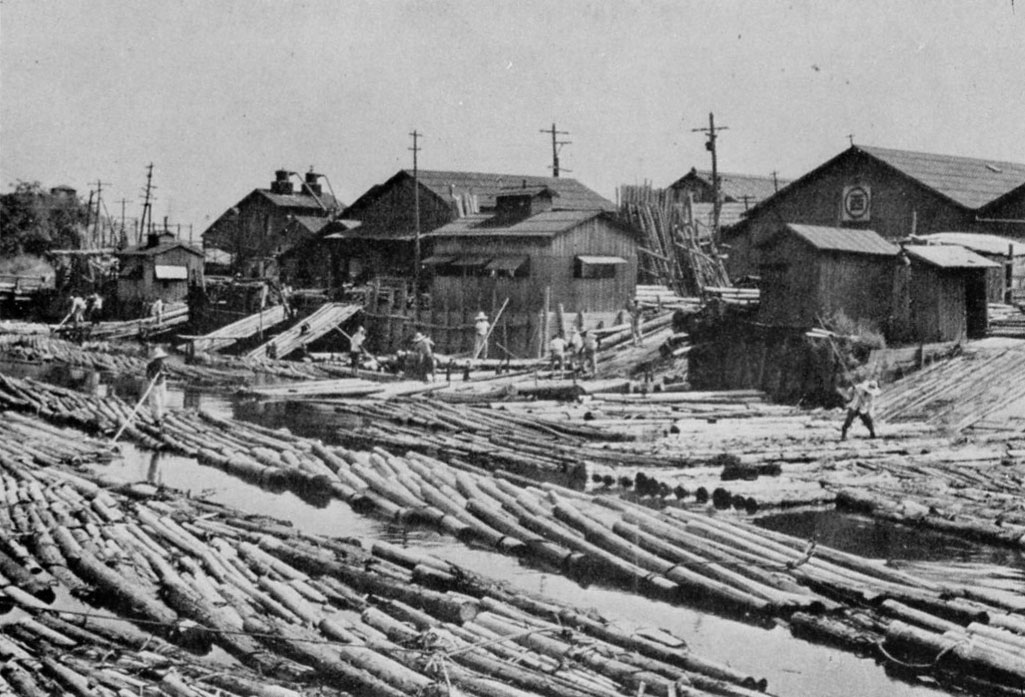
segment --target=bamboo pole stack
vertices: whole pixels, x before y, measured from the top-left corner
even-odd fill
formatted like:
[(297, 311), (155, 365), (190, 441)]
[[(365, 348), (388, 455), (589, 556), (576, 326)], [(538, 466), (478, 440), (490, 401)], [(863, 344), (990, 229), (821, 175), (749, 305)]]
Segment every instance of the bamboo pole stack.
[(672, 190), (653, 189), (649, 186), (622, 186), (620, 190), (620, 216), (628, 224), (641, 231), (644, 237), (639, 250), (641, 272), (647, 282), (664, 285), (683, 296), (699, 296), (705, 286), (729, 286), (730, 282), (725, 267), (713, 240), (709, 237), (703, 237), (694, 223), (687, 201), (681, 201)]

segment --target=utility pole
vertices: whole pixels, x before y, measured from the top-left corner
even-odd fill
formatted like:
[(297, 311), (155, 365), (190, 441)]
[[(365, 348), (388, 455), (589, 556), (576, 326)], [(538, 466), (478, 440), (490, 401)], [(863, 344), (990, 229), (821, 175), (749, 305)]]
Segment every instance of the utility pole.
[(420, 209), (418, 175), (418, 154), (420, 150), (419, 139), (424, 135), (415, 129), (410, 134), (413, 139), (413, 145), (410, 149), (413, 154), (414, 200), (415, 237), (414, 265), (414, 321), (418, 323), (420, 312), (421, 240), (421, 232)]
[(123, 198), (118, 201), (121, 206), (120, 235), (122, 244), (126, 244), (126, 230), (125, 226), (126, 218), (126, 209), (127, 199)]
[(101, 248), (105, 246), (105, 234), (101, 222), (102, 200), (102, 189), (105, 184), (109, 186), (110, 184), (102, 181), (98, 179), (96, 183), (96, 211), (94, 231), (94, 235), (99, 236), (99, 245)]
[(152, 181), (153, 163), (150, 163), (147, 168), (147, 175), (144, 193), (144, 202), (142, 216), (140, 222), (137, 244), (142, 244), (142, 236), (145, 232), (147, 228), (147, 220), (152, 226), (152, 218), (151, 214), (152, 208), (152, 192), (155, 187), (152, 186)]
[(560, 176), (559, 151), (562, 145), (571, 144), (571, 141), (557, 141), (557, 135), (569, 135), (569, 132), (556, 130), (556, 124), (552, 123), (551, 129), (541, 129), (540, 132), (546, 134), (551, 134), (552, 142), (552, 153), (553, 163), (552, 165), (553, 177), (557, 178)]
[(717, 156), (717, 148), (716, 143), (719, 131), (728, 130), (727, 126), (716, 127), (714, 121), (714, 114), (709, 112), (709, 128), (694, 128), (691, 132), (705, 132), (708, 136), (705, 147), (711, 152), (713, 187), (713, 232), (716, 242), (718, 242), (721, 205), (720, 190), (720, 183), (718, 175)]

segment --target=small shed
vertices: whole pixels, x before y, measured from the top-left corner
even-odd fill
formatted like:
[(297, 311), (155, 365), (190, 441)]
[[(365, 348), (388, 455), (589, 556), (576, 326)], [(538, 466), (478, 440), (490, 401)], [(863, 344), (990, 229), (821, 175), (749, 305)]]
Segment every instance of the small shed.
[(566, 313), (619, 313), (635, 292), (637, 272), (637, 242), (634, 232), (608, 213), (600, 210), (554, 210), (552, 203), (558, 194), (545, 187), (519, 188), (498, 195), (493, 215), (474, 215), (458, 219), (432, 232), (433, 253), (422, 263), (431, 270), (430, 297), (435, 318), (446, 317), (448, 326), (467, 324), (477, 310), (483, 310), (492, 318), (507, 298), (509, 303), (503, 314), (510, 326), (509, 349), (520, 355), (531, 355), (538, 350), (538, 342), (549, 333), (547, 316), (560, 308)]
[(814, 327), (821, 318), (840, 311), (850, 319), (868, 321), (881, 330), (888, 329), (893, 306), (892, 302), (896, 264), (900, 249), (871, 230), (785, 224), (760, 244), (761, 266), (761, 296), (759, 318), (762, 323), (772, 326), (795, 327)]
[(1012, 296), (1025, 294), (1025, 243), (1001, 236), (992, 234), (968, 232), (940, 232), (932, 234), (918, 236), (912, 239), (930, 244), (957, 245), (965, 248), (995, 263), (997, 267), (986, 270), (988, 302), (997, 303), (1011, 302)]
[(177, 302), (186, 300), (190, 283), (203, 283), (204, 252), (179, 241), (170, 233), (148, 235), (146, 244), (119, 251), (120, 271), (118, 281), (118, 299), (122, 306), (141, 306), (159, 298), (165, 302)]
[(905, 251), (911, 263), (909, 293), (911, 330), (914, 338), (921, 342), (956, 341), (984, 336), (988, 328), (986, 272), (1000, 265), (962, 247), (951, 245), (907, 245)]

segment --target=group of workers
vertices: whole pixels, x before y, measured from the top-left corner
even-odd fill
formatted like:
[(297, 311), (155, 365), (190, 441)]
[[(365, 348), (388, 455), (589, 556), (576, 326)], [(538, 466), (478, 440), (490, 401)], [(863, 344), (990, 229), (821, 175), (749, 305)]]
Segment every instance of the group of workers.
[(94, 292), (87, 298), (77, 294), (72, 295), (70, 299), (70, 309), (65, 321), (70, 320), (74, 327), (78, 327), (85, 322), (87, 317), (92, 324), (98, 323), (102, 317), (104, 300), (98, 292)]
[(597, 354), (600, 342), (596, 332), (588, 329), (581, 331), (574, 325), (570, 330), (568, 339), (559, 334), (552, 338), (549, 344), (549, 351), (552, 372), (580, 370), (583, 374), (594, 376), (597, 371)]

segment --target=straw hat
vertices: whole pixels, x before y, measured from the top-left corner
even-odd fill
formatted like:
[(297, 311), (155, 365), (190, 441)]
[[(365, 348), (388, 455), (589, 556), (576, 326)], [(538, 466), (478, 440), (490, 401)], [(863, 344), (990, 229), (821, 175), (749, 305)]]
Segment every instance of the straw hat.
[(481, 311), (476, 314), (475, 320), (487, 320), (487, 314), (482, 311)]
[(165, 358), (169, 355), (163, 350), (163, 349), (158, 346), (153, 348), (150, 353), (149, 357), (150, 361)]
[(413, 338), (413, 343), (418, 343), (426, 340), (426, 337), (420, 332), (416, 332), (416, 333)]
[(881, 392), (879, 385), (877, 381), (873, 379), (869, 381), (866, 385), (866, 390), (871, 394), (876, 395)]

